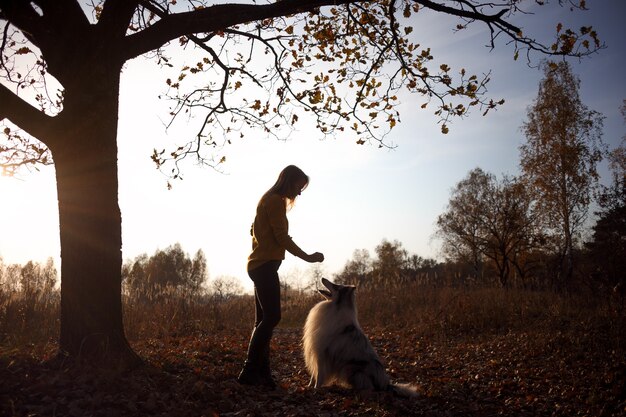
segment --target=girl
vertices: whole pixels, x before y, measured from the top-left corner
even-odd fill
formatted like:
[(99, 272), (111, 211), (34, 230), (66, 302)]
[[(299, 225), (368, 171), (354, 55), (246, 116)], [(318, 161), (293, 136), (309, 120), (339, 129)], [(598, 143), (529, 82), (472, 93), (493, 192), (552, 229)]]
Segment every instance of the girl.
[(249, 345), (247, 357), (238, 379), (241, 384), (269, 386), (273, 389), (276, 385), (272, 378), (270, 368), (270, 343), (273, 331), (281, 319), (280, 288), (278, 270), (286, 251), (308, 262), (322, 262), (324, 258), (323, 254), (318, 252), (308, 254), (298, 247), (288, 234), (287, 209), (292, 207), (296, 199), (307, 186), (309, 182), (308, 176), (296, 166), (290, 165), (283, 169), (276, 182), (261, 198), (257, 206), (256, 215), (251, 229), (252, 239), (252, 251), (248, 258), (247, 268), (248, 274), (254, 283), (255, 295), (255, 324)]

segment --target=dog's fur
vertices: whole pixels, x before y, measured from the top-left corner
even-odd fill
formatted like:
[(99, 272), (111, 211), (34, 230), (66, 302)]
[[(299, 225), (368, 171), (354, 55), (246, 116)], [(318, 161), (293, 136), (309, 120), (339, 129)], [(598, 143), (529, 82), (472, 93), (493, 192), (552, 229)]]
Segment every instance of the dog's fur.
[(327, 289), (318, 290), (327, 299), (315, 305), (309, 313), (304, 327), (303, 344), (305, 364), (311, 376), (310, 385), (319, 388), (335, 382), (359, 390), (390, 390), (405, 396), (415, 395), (415, 389), (409, 385), (401, 384), (392, 384), (379, 357), (358, 323), (355, 296), (356, 287), (335, 284), (322, 277), (322, 283)]

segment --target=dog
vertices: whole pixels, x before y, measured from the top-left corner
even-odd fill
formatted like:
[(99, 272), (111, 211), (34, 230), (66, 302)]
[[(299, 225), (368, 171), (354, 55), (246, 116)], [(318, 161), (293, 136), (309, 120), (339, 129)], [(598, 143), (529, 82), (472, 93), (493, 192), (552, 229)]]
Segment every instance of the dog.
[(378, 355), (358, 323), (355, 293), (356, 286), (337, 285), (322, 277), (322, 283), (326, 289), (317, 290), (327, 299), (315, 305), (310, 311), (305, 322), (303, 336), (303, 351), (306, 367), (311, 377), (309, 385), (318, 388), (336, 383), (361, 391), (391, 391), (403, 396), (413, 396), (417, 393), (413, 386), (406, 384), (392, 384)]

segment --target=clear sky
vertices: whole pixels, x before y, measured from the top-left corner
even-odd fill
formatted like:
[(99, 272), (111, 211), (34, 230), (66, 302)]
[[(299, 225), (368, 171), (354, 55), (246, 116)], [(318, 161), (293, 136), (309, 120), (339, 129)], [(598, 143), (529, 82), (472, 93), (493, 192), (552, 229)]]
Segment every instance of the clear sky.
[[(401, 122), (389, 136), (396, 148), (392, 150), (354, 144), (357, 138), (350, 134), (323, 141), (315, 130), (299, 130), (285, 143), (266, 138), (260, 131), (257, 137), (249, 136), (225, 149), (227, 160), (222, 173), (186, 164), (183, 181), (173, 182), (174, 189), (166, 190), (166, 178), (156, 170), (150, 158), (151, 149), (188, 138), (193, 133), (181, 126), (166, 131), (167, 103), (158, 100), (168, 76), (152, 62), (141, 58), (129, 62), (122, 75), (119, 126), (119, 198), (123, 219), (123, 258), (131, 259), (142, 253), (152, 254), (178, 241), (191, 257), (200, 248), (206, 255), (211, 280), (224, 275), (238, 278), (247, 290), (251, 286), (244, 269), (250, 246), (249, 230), (259, 197), (272, 185), (281, 169), (290, 163), (300, 166), (312, 180), (289, 215), (291, 236), (306, 252), (321, 251), (327, 257), (321, 268), (329, 275), (340, 271), (355, 249), (368, 249), (373, 256), (375, 247), (384, 239), (400, 241), (409, 252), (425, 257), (437, 257), (439, 247), (432, 237), (437, 216), (446, 208), (452, 187), (476, 166), (497, 175), (518, 173), (519, 145), (525, 141), (520, 129), (543, 73), (526, 65), (524, 60), (513, 61), (513, 48), (501, 41), (494, 50), (487, 49), (488, 33), (478, 24), (475, 30), (451, 33), (456, 21), (440, 14), (419, 12), (415, 17), (415, 31), (423, 46), (430, 46), (437, 61), (478, 74), (492, 70), (489, 95), (507, 100), (502, 108), (483, 117), (479, 111), (450, 125), (450, 134), (442, 135), (431, 110), (419, 110), (423, 97), (402, 97)], [(626, 133), (619, 108), (626, 95), (626, 0), (594, 0), (586, 1), (591, 11), (571, 13), (568, 8), (539, 8), (536, 15), (523, 16), (513, 21), (529, 33), (542, 35), (548, 44), (558, 22), (592, 25), (609, 47), (591, 58), (572, 62), (572, 69), (581, 79), (580, 93), (584, 104), (606, 116), (603, 140), (613, 149)], [(6, 263), (44, 262), (51, 255), (59, 266), (59, 235), (53, 167), (43, 167), (39, 172), (25, 173), (16, 178), (0, 178), (0, 255)], [(280, 272), (286, 275), (306, 271), (311, 265), (288, 254)]]

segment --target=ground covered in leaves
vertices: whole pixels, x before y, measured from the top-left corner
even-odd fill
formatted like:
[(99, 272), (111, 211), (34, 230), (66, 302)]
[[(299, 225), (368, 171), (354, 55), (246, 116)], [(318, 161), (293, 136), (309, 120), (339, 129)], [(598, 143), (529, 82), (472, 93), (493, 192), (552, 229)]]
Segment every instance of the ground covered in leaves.
[(123, 374), (87, 369), (60, 369), (45, 362), (45, 357), (53, 352), (0, 351), (0, 416), (13, 416), (322, 416), (626, 416), (626, 358), (613, 348), (606, 348), (601, 330), (575, 334), (557, 331), (546, 333), (511, 332), (477, 337), (429, 337), (409, 329), (366, 329), (394, 381), (413, 384), (418, 392), (414, 398), (402, 398), (390, 393), (356, 393), (338, 386), (315, 390), (307, 387), (309, 377), (303, 369), (299, 329), (278, 328), (273, 339), (274, 374), (280, 385), (276, 390), (240, 386), (235, 379), (245, 356), (248, 335), (242, 330), (136, 342), (132, 345), (150, 366)]

